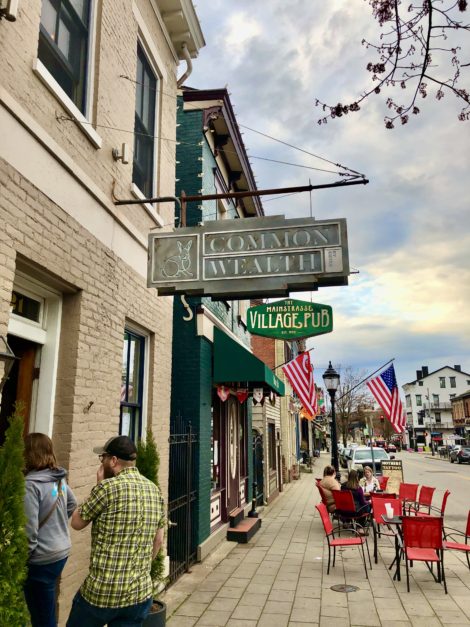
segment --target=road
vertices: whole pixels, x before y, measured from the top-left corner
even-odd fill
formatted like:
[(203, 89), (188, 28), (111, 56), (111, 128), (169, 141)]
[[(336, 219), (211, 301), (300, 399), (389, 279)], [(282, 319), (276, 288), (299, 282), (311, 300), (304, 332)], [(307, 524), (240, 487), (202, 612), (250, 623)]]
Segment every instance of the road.
[(449, 489), (451, 493), (448, 500), (445, 515), (445, 525), (464, 530), (470, 506), (470, 464), (452, 464), (447, 460), (442, 460), (438, 458), (430, 459), (424, 454), (402, 452), (395, 454), (395, 458), (403, 460), (404, 478), (405, 482), (436, 487), (433, 500), (433, 505), (440, 507), (445, 490)]

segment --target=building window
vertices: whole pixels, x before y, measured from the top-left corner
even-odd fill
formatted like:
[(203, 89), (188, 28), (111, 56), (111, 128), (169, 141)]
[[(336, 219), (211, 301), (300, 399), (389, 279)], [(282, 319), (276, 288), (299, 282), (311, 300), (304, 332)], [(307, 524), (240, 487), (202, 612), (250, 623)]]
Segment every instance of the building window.
[(276, 450), (275, 427), (275, 423), (268, 423), (268, 435), (269, 457), (269, 466), (270, 470), (276, 470)]
[(418, 414), (418, 425), (423, 425), (424, 423), (424, 418), (421, 413), (420, 411)]
[(453, 393), (449, 395), (450, 400), (451, 399), (455, 398), (456, 394), (454, 393)]
[(435, 412), (435, 422), (439, 424), (441, 423), (441, 412)]
[(405, 398), (406, 403), (406, 407), (411, 407), (411, 397), (410, 395), (406, 395)]
[(154, 157), (156, 100), (157, 80), (152, 68), (143, 51), (142, 47), (138, 44), (137, 53), (136, 102), (135, 113), (133, 174), (131, 179), (147, 199), (152, 197), (154, 188)]
[(143, 382), (145, 350), (145, 337), (138, 335), (131, 331), (126, 329), (124, 335), (121, 388), (120, 421), (120, 434), (129, 436), (132, 440), (136, 441), (141, 437), (142, 433), (143, 398)]
[(450, 387), (452, 388), (456, 388), (456, 377), (449, 377), (450, 383)]
[(419, 381), (418, 384), (419, 386), (423, 386), (423, 381)]
[(433, 403), (434, 407), (438, 407), (439, 405), (439, 395), (437, 394), (433, 394)]
[(445, 377), (439, 377), (439, 384), (440, 388), (445, 388), (446, 386)]
[(43, 0), (42, 6), (38, 50), (38, 57), (56, 81), (81, 112), (85, 113), (86, 91), (86, 79), (88, 60), (88, 49), (90, 22), (90, 0)]
[(418, 406), (422, 406), (422, 395), (418, 395), (418, 394), (415, 396), (416, 400), (416, 405)]

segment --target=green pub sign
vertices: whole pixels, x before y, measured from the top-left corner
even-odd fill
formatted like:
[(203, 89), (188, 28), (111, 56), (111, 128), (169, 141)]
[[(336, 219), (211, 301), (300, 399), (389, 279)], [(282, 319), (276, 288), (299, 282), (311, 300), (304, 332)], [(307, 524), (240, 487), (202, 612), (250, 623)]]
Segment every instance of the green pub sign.
[(247, 312), (247, 328), (251, 334), (286, 340), (302, 338), (328, 333), (333, 330), (332, 306), (298, 300), (285, 299), (277, 302), (250, 307)]

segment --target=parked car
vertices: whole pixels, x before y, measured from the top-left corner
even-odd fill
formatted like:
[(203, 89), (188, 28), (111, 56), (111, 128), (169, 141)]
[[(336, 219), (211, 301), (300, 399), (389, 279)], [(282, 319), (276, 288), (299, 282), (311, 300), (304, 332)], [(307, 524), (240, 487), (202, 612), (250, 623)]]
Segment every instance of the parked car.
[(463, 463), (470, 463), (470, 447), (464, 446), (466, 447), (459, 447), (460, 450), (457, 450), (457, 448), (452, 449), (450, 453), (450, 462), (452, 463), (456, 462), (460, 464)]
[(347, 468), (348, 466), (348, 461), (350, 460), (353, 448), (352, 450), (350, 447), (345, 447), (339, 457), (339, 461), (342, 468)]
[[(348, 470), (354, 469), (358, 471), (358, 473), (362, 478), (364, 466), (369, 466), (372, 468), (373, 463), (372, 460), (372, 455), (370, 447), (364, 447), (359, 447), (353, 450), (351, 457), (347, 463)], [(387, 460), (394, 459), (394, 457), (389, 455), (382, 447), (373, 447), (374, 462), (376, 474), (382, 474), (381, 463), (382, 461)]]
[(385, 445), (385, 450), (389, 453), (395, 453), (397, 452), (397, 448), (395, 444), (391, 443), (389, 443)]

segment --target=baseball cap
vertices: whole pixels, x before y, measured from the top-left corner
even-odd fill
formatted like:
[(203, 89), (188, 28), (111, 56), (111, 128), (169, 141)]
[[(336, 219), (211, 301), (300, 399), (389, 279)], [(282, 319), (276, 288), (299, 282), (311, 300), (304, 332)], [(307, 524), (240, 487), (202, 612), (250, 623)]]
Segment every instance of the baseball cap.
[(127, 436), (122, 435), (120, 436), (114, 436), (107, 440), (103, 447), (94, 447), (93, 452), (97, 454), (101, 454), (105, 453), (126, 461), (134, 461), (137, 456), (137, 450), (133, 441)]

